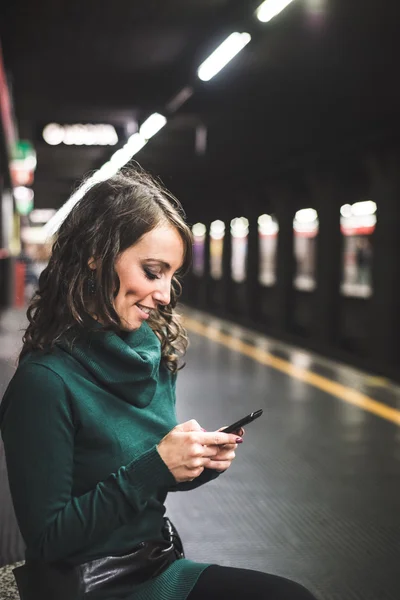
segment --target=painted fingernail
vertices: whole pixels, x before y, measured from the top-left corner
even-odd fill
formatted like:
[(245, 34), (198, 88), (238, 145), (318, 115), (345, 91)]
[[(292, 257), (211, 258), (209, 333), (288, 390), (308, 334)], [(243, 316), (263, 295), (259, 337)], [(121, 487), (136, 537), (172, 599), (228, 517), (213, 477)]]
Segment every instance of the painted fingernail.
[(239, 437), (237, 438), (236, 439), (236, 443), (238, 444), (243, 443), (243, 439)]
[(204, 432), (208, 431), (206, 429), (202, 428), (200, 429)]

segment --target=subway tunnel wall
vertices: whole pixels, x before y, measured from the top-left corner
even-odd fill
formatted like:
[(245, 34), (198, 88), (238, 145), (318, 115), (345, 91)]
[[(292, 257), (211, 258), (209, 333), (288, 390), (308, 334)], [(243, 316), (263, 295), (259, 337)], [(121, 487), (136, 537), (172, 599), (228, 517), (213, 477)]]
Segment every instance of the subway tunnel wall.
[[(306, 160), (275, 173), (255, 176), (257, 168), (233, 188), (225, 178), (223, 185), (197, 190), (196, 202), (190, 204), (198, 208), (187, 213), (195, 232), (194, 265), (184, 279), (182, 302), (279, 339), (319, 352), (329, 357), (399, 381), (399, 260), (400, 221), (398, 208), (400, 188), (400, 150), (395, 144), (387, 142), (316, 159)], [(262, 257), (266, 250), (259, 219), (263, 215), (274, 222), (274, 257)], [(295, 218), (303, 209), (312, 209), (317, 216), (316, 232), (296, 231)], [(298, 240), (306, 248), (305, 259), (311, 261), (311, 276), (298, 280)], [(241, 217), (248, 220), (248, 228), (239, 243), (232, 233), (232, 221)], [(356, 265), (359, 248), (368, 243), (368, 256), (361, 269)], [(344, 217), (349, 207), (368, 213), (372, 202), (374, 214)], [(262, 260), (272, 261), (273, 274), (263, 278)], [(215, 222), (224, 224), (224, 233), (216, 236), (211, 232)], [(366, 271), (367, 283), (362, 281), (362, 270)], [(184, 205), (185, 191), (181, 190)], [(356, 283), (361, 275), (360, 286)]]

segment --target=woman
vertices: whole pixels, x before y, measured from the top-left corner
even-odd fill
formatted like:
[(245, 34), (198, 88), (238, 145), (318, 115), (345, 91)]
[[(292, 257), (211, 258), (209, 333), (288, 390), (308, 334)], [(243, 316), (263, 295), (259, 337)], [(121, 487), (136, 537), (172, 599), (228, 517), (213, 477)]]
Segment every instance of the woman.
[(229, 468), (242, 437), (221, 432), (205, 432), (195, 420), (177, 425), (175, 413), (175, 387), (178, 364), (187, 346), (187, 336), (174, 309), (179, 293), (178, 275), (186, 270), (191, 261), (192, 238), (178, 202), (146, 174), (126, 172), (94, 185), (74, 207), (59, 229), (49, 262), (40, 277), (39, 288), (28, 309), (28, 325), (18, 367), (1, 404), (0, 421), (7, 459), (10, 487), (18, 523), (26, 545), (26, 565), (15, 572), (22, 600), (71, 600), (91, 598), (138, 600), (159, 599), (174, 600), (235, 597), (304, 600), (313, 598), (304, 588), (287, 580), (252, 571), (199, 564), (184, 558), (178, 534), (164, 516), (166, 495), (170, 491), (192, 489), (211, 480)]

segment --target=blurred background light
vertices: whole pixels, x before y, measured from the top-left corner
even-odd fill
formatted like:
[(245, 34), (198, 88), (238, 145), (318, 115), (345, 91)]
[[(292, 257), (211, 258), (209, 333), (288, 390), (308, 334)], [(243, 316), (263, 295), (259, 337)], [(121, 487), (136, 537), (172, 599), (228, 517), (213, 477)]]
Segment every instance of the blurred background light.
[(146, 145), (147, 141), (140, 133), (136, 133), (131, 136), (130, 137), (125, 145), (126, 149), (131, 153), (131, 157), (138, 152)]
[(32, 189), (24, 186), (18, 186), (14, 188), (13, 193), (15, 200), (17, 210), (20, 215), (28, 215), (32, 211), (33, 207), (34, 193)]
[(260, 233), (266, 235), (272, 235), (277, 233), (279, 229), (278, 223), (275, 218), (268, 214), (262, 214), (258, 219), (258, 228)]
[(50, 123), (44, 128), (43, 133), (43, 139), (50, 145), (57, 145), (62, 143), (64, 138), (64, 132), (61, 126), (55, 123)]
[(203, 81), (208, 81), (213, 77), (249, 43), (251, 39), (250, 34), (245, 32), (242, 33), (234, 32), (202, 63), (198, 69), (198, 77)]
[(14, 197), (17, 202), (26, 202), (32, 200), (34, 197), (34, 193), (32, 189), (24, 186), (16, 186), (13, 191)]
[(95, 172), (92, 178), (95, 182), (100, 181), (104, 181), (108, 179), (116, 174), (121, 167), (116, 164), (109, 161), (102, 165), (102, 166), (99, 170)]
[(211, 223), (210, 230), (210, 236), (214, 239), (221, 239), (224, 237), (225, 231), (225, 224), (224, 222), (220, 220), (216, 220)]
[(43, 130), (43, 139), (50, 145), (58, 145), (62, 143), (69, 145), (116, 145), (118, 142), (118, 136), (114, 127), (108, 124), (84, 124), (62, 125), (55, 123), (49, 123)]
[(293, 0), (265, 0), (258, 8), (256, 12), (257, 17), (260, 21), (264, 23), (269, 21), (285, 9)]
[(192, 230), (194, 236), (197, 237), (204, 237), (206, 233), (206, 226), (202, 223), (197, 223), (193, 225)]
[(318, 220), (318, 215), (316, 210), (311, 208), (306, 208), (308, 209), (302, 209), (296, 212), (295, 219), (298, 223), (311, 223), (317, 220)]
[(167, 120), (164, 116), (158, 113), (154, 113), (144, 122), (140, 128), (139, 133), (145, 140), (149, 140), (152, 137), (166, 124)]
[(46, 223), (55, 215), (56, 211), (56, 209), (33, 209), (29, 216), (30, 223), (31, 222), (35, 224), (42, 224)]
[(46, 224), (43, 228), (44, 236), (46, 239), (52, 236), (57, 231), (61, 224), (72, 209), (74, 205), (78, 202), (95, 182), (94, 177), (88, 179), (73, 193), (69, 199)]
[(340, 210), (341, 214), (344, 218), (348, 218), (352, 216), (352, 208), (350, 204), (345, 204), (347, 205), (343, 205)]
[(249, 231), (249, 222), (247, 218), (243, 217), (234, 218), (231, 222), (231, 231), (232, 237), (241, 238), (247, 236)]
[(193, 94), (195, 92), (191, 86), (186, 86), (180, 90), (168, 103), (166, 107), (169, 112), (172, 113), (179, 109)]
[(372, 215), (376, 213), (377, 207), (376, 203), (372, 201), (364, 201), (362, 202), (358, 202), (352, 205), (352, 211), (353, 215), (359, 216), (368, 215)]

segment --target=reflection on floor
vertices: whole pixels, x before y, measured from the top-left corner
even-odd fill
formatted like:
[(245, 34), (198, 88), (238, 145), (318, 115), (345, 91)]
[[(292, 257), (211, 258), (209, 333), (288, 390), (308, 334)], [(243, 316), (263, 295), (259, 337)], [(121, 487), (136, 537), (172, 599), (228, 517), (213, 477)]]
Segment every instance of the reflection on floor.
[[(180, 422), (194, 417), (207, 430), (219, 428), (258, 408), (264, 408), (264, 416), (247, 427), (245, 442), (237, 451), (237, 457), (230, 470), (216, 481), (196, 491), (169, 495), (167, 503), (169, 514), (181, 531), (188, 557), (197, 560), (263, 570), (293, 578), (307, 586), (322, 600), (398, 600), (400, 596), (400, 581), (397, 574), (400, 549), (399, 479), (400, 473), (400, 427), (311, 385), (252, 359), (239, 351), (213, 341), (202, 335), (190, 333), (191, 346), (187, 356), (187, 365), (178, 377), (178, 415)], [(373, 397), (396, 410), (400, 408), (398, 387), (385, 380), (372, 378), (352, 369), (319, 359), (300, 349), (293, 349), (207, 316), (188, 311), (190, 317), (224, 331), (227, 335), (257, 345), (303, 369), (309, 369)], [(2, 490), (0, 519), (2, 564), (21, 558), (21, 545)], [(2, 356), (1, 385), (3, 389), (12, 372), (12, 365)], [(4, 489), (4, 462), (2, 465), (0, 489)]]

